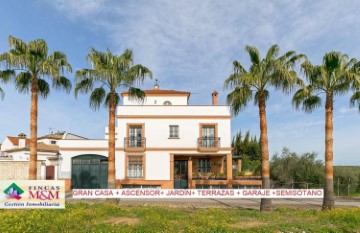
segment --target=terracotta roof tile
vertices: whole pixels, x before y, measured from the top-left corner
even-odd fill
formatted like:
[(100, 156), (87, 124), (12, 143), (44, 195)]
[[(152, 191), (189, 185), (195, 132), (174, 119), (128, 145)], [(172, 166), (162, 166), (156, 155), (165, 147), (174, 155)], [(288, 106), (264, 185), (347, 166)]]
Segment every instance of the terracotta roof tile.
[[(58, 153), (59, 149), (59, 146), (55, 145), (49, 145), (42, 142), (37, 144), (37, 151), (40, 152), (51, 152)], [(30, 146), (25, 146), (27, 147), (11, 149), (5, 151), (5, 152), (9, 152), (24, 151), (22, 150), (28, 151), (30, 150)]]
[(37, 139), (62, 139), (63, 135), (64, 134), (50, 134), (48, 135), (42, 136)]
[[(190, 96), (191, 93), (189, 92), (183, 91), (167, 90), (163, 90), (159, 89), (157, 90), (144, 90), (146, 96), (147, 95), (179, 95)], [(127, 91), (123, 92), (122, 91), (121, 95), (127, 95), (130, 93)]]
[[(17, 137), (8, 136), (7, 138), (10, 140), (13, 145), (18, 145), (19, 143), (19, 138)], [(26, 139), (25, 145), (28, 146), (26, 145), (30, 145), (30, 139)]]

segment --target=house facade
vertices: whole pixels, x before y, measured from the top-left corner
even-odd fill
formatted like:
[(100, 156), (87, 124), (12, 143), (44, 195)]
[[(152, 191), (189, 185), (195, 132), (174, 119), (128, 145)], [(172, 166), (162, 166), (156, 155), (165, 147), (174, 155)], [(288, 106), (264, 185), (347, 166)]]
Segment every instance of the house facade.
[(146, 99), (142, 104), (130, 98), (127, 92), (122, 92), (123, 105), (117, 107), (117, 140), (121, 147), (117, 154), (116, 161), (118, 184), (122, 187), (142, 187), (181, 188), (211, 188), (228, 187), (232, 174), (231, 138), (230, 123), (231, 117), (228, 106), (217, 106), (217, 92), (212, 93), (212, 105), (189, 105), (188, 101), (190, 96), (189, 92), (169, 90), (162, 90), (156, 85), (153, 90), (145, 90)]

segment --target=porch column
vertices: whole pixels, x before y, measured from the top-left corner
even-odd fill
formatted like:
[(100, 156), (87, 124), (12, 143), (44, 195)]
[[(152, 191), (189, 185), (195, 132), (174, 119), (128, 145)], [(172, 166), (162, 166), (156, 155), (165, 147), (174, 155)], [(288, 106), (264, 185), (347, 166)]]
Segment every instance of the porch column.
[(242, 159), (238, 159), (237, 162), (238, 168), (238, 172), (241, 172), (242, 170)]
[(189, 189), (193, 188), (192, 185), (192, 161), (191, 156), (188, 161), (188, 187)]
[(230, 180), (232, 180), (232, 154), (227, 154), (226, 157), (226, 173), (228, 185), (228, 188), (232, 188), (232, 183), (231, 185)]
[(231, 154), (227, 154), (226, 157), (226, 164), (227, 162), (226, 170), (227, 180), (233, 179), (232, 178), (232, 156)]
[(174, 154), (170, 154), (170, 175), (171, 187), (174, 188)]

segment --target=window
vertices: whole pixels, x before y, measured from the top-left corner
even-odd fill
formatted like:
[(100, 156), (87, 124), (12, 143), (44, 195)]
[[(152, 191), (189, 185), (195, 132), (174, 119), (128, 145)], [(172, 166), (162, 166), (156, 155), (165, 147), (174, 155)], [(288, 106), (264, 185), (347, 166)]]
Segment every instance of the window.
[(202, 129), (202, 147), (215, 147), (215, 126), (203, 126)]
[(56, 144), (56, 141), (51, 141), (51, 144)]
[(179, 126), (177, 125), (170, 125), (169, 128), (169, 138), (179, 138)]
[(127, 173), (128, 178), (143, 178), (143, 156), (128, 156), (128, 175)]
[(198, 172), (210, 172), (211, 170), (211, 162), (210, 158), (206, 158), (208, 159), (198, 159), (197, 166), (197, 168)]
[(142, 147), (142, 126), (131, 126), (129, 129), (129, 137), (130, 135), (129, 142), (129, 147)]
[(162, 104), (168, 106), (172, 105), (173, 104), (169, 101), (166, 101)]

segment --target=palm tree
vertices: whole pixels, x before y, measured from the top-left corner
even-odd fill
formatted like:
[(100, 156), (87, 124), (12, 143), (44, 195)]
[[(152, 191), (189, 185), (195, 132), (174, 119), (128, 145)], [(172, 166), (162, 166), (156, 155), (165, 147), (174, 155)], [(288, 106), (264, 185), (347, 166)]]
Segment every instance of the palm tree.
[[(98, 51), (92, 48), (87, 58), (92, 64), (92, 69), (83, 69), (76, 72), (76, 79), (75, 98), (80, 90), (81, 93), (87, 93), (91, 91), (90, 98), (90, 107), (96, 110), (103, 104), (109, 111), (109, 137), (108, 144), (109, 148), (108, 155), (108, 188), (115, 188), (115, 111), (116, 107), (119, 103), (120, 99), (117, 89), (121, 87), (128, 87), (130, 96), (141, 99), (145, 96), (144, 92), (139, 89), (132, 86), (136, 83), (143, 82), (147, 76), (153, 77), (151, 71), (147, 68), (141, 65), (133, 65), (133, 54), (131, 50), (125, 50), (123, 54), (119, 56), (113, 54), (108, 50), (105, 52)], [(95, 84), (99, 84), (98, 88), (94, 88)]]
[[(258, 105), (260, 120), (260, 136), (262, 159), (262, 188), (266, 189), (270, 189), (269, 160), (267, 127), (266, 112), (266, 102), (269, 97), (269, 88), (281, 89), (283, 92), (288, 93), (293, 89), (295, 85), (300, 83), (301, 81), (293, 70), (296, 61), (303, 57), (305, 55), (296, 55), (295, 51), (290, 51), (279, 57), (278, 54), (280, 49), (278, 45), (273, 45), (268, 51), (265, 58), (262, 60), (256, 47), (246, 46), (245, 50), (248, 52), (252, 64), (248, 72), (236, 59), (233, 63), (234, 69), (234, 73), (225, 80), (224, 88), (233, 90), (227, 96), (227, 101), (234, 115), (238, 114), (240, 110), (244, 109), (249, 101), (254, 99), (254, 104)], [(271, 199), (261, 199), (260, 211), (266, 211), (271, 210)]]
[[(297, 110), (301, 106), (305, 112), (310, 113), (316, 108), (321, 106), (321, 100), (320, 95), (325, 94), (325, 181), (323, 205), (322, 207), (324, 210), (333, 208), (335, 203), (334, 199), (333, 180), (333, 110), (334, 96), (345, 94), (350, 90), (352, 81), (356, 83), (356, 78), (358, 74), (358, 62), (354, 58), (349, 60), (347, 55), (332, 51), (324, 55), (322, 65), (315, 66), (308, 60), (304, 61), (301, 65), (302, 70), (309, 84), (303, 87), (296, 92), (293, 97), (293, 104)], [(352, 99), (352, 103), (355, 104), (357, 95), (355, 93)]]
[(71, 83), (67, 78), (62, 75), (65, 71), (70, 72), (72, 71), (70, 64), (67, 61), (66, 55), (64, 53), (57, 51), (48, 56), (48, 48), (47, 44), (43, 39), (39, 39), (31, 41), (27, 44), (20, 39), (10, 36), (9, 35), (8, 43), (9, 41), (10, 51), (0, 55), (0, 61), (4, 62), (8, 72), (16, 72), (15, 82), (16, 88), (20, 93), (26, 93), (31, 92), (30, 128), (30, 158), (29, 179), (36, 179), (37, 169), (37, 128), (38, 106), (38, 94), (45, 99), (48, 95), (50, 91), (50, 87), (48, 83), (45, 79), (46, 77), (51, 79), (52, 85), (55, 89), (64, 89), (69, 93), (71, 89)]

